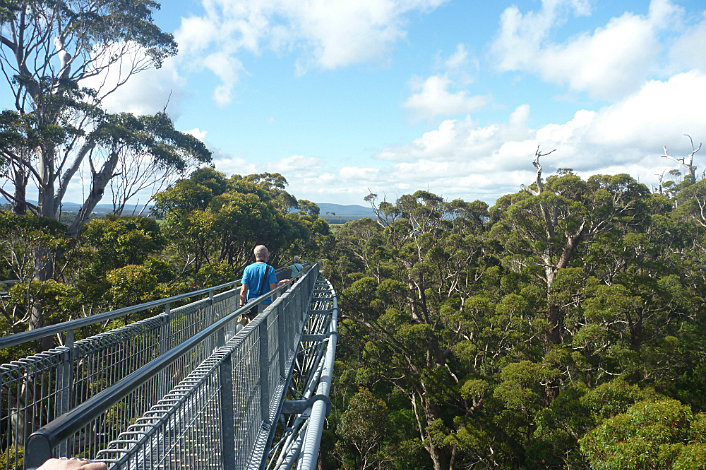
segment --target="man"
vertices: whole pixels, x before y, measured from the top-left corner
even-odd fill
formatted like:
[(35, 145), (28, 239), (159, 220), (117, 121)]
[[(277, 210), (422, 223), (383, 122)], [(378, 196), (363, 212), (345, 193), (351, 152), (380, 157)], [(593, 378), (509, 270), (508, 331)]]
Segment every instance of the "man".
[[(246, 267), (241, 280), (242, 285), (240, 295), (240, 301), (242, 306), (251, 299), (256, 298), (279, 286), (290, 282), (289, 278), (278, 282), (274, 267), (268, 265), (267, 262), (269, 255), (268, 249), (263, 245), (257, 245), (254, 250), (256, 262)], [(241, 317), (241, 323), (246, 324), (258, 314), (257, 307), (255, 307), (250, 311)], [(272, 303), (272, 298), (270, 296), (261, 303), (265, 306)]]
[(290, 266), (291, 274), (291, 278), (295, 278), (298, 274), (304, 270), (304, 266), (301, 264), (301, 260), (299, 256), (294, 256), (293, 261), (295, 262)]

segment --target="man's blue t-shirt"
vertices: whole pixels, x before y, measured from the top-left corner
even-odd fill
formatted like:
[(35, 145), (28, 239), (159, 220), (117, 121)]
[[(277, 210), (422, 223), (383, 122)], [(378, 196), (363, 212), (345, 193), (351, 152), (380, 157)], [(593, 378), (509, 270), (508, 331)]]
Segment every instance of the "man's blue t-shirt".
[[(265, 284), (262, 288), (262, 294), (268, 292), (270, 284), (277, 284), (277, 278), (275, 269), (263, 262), (256, 262), (246, 267), (243, 273), (241, 283), (248, 286), (247, 300), (258, 297), (260, 294), (261, 285), (265, 276), (265, 269), (268, 270), (267, 275), (265, 280)], [(273, 301), (270, 296), (261, 303), (265, 304), (269, 304)]]

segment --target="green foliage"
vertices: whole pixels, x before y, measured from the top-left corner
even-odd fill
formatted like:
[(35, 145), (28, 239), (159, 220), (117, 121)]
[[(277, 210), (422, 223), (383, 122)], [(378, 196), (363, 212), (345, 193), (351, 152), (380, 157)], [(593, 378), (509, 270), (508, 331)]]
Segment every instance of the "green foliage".
[(106, 278), (110, 287), (108, 294), (115, 308), (139, 304), (150, 300), (154, 300), (157, 294), (155, 290), (158, 284), (156, 275), (152, 274), (147, 267), (140, 265), (128, 265), (123, 267), (111, 270), (106, 274)]
[(22, 312), (27, 312), (35, 305), (48, 314), (44, 316), (47, 325), (65, 321), (79, 314), (81, 310), (82, 298), (81, 292), (74, 286), (52, 280), (46, 281), (31, 281), (27, 283), (17, 283), (9, 290), (9, 308), (20, 308)]
[[(704, 442), (699, 428), (703, 418), (695, 418), (690, 408), (676, 400), (664, 399), (655, 401), (641, 401), (634, 404), (623, 413), (608, 419), (581, 439), (579, 445), (594, 469), (618, 469), (689, 468), (703, 468), (703, 460), (697, 460), (704, 452)], [(695, 462), (697, 466), (687, 467)], [(696, 429), (692, 432), (692, 422)]]
[[(381, 400), (377, 398), (367, 389), (361, 388), (351, 399), (345, 411), (341, 416), (337, 430), (339, 434), (348, 445), (351, 450), (355, 452), (355, 459), (360, 462), (360, 468), (373, 468), (375, 463), (385, 459), (380, 449), (386, 436), (389, 424), (388, 411), (386, 404)], [(342, 454), (342, 461), (346, 458), (346, 450), (338, 449)]]
[[(186, 263), (180, 270), (189, 272), (201, 281), (209, 279), (222, 280), (239, 271), (252, 260), (252, 248), (258, 244), (265, 244), (271, 252), (270, 262), (275, 265), (296, 255), (315, 260), (331, 241), (328, 225), (311, 210), (301, 214), (289, 212), (293, 207), (297, 207), (297, 201), (284, 190), (286, 179), (279, 174), (233, 175), (229, 180), (223, 174), (208, 168), (201, 168), (157, 195), (153, 214), (164, 218), (163, 233), (171, 241), (170, 248), (174, 254), (174, 263)], [(230, 266), (232, 271), (223, 267)]]
[(74, 246), (74, 241), (67, 235), (65, 226), (53, 219), (31, 215), (16, 215), (7, 211), (0, 211), (0, 231), (3, 235), (0, 239), (0, 256), (3, 261), (0, 273), (4, 279), (15, 279), (26, 281), (33, 278), (35, 273), (34, 253), (37, 248), (43, 247), (47, 249), (43, 255), (46, 262), (57, 264), (62, 260), (66, 252)]
[(91, 220), (85, 227), (81, 235), (81, 242), (92, 251), (94, 271), (104, 272), (110, 269), (127, 265), (142, 263), (151, 254), (160, 251), (167, 244), (155, 219), (140, 217), (124, 217), (108, 216), (103, 218)]
[(556, 371), (547, 368), (542, 364), (533, 363), (529, 361), (520, 361), (522, 362), (509, 364), (503, 368), (500, 376), (501, 380), (500, 384), (495, 390), (495, 396), (503, 401), (508, 408), (520, 410), (524, 413), (528, 413), (531, 409), (539, 407), (543, 399), (543, 386), (550, 381), (553, 376), (556, 375)]
[[(345, 338), (354, 344), (339, 349), (341, 381), (336, 393), (346, 396), (362, 384), (390, 406), (390, 414), (409, 413), (419, 434), (407, 437), (423, 447), (429, 458), (423, 468), (446, 468), (453, 455), (455, 466), (471, 468), (588, 468), (593, 462), (578, 443), (593, 430), (642, 402), (679, 398), (699, 411), (706, 407), (706, 343), (704, 262), (706, 241), (698, 214), (700, 186), (679, 189), (685, 208), (677, 211), (665, 195), (650, 195), (646, 187), (627, 175), (596, 175), (585, 181), (568, 169), (546, 179), (541, 195), (536, 184), (524, 191), (501, 197), (491, 209), (482, 203), (446, 202), (425, 190), (380, 203), (373, 193), (366, 198), (376, 211), (376, 218), (352, 221), (336, 230), (336, 251), (332, 254), (331, 275), (347, 318)], [(658, 459), (687, 467), (698, 460), (700, 444), (683, 441), (662, 449), (631, 443)], [(406, 401), (391, 403), (389, 387), (399, 391)]]
[(11, 445), (7, 447), (7, 448), (4, 452), (0, 453), (0, 466), (7, 468), (23, 468), (24, 464), (24, 447)]

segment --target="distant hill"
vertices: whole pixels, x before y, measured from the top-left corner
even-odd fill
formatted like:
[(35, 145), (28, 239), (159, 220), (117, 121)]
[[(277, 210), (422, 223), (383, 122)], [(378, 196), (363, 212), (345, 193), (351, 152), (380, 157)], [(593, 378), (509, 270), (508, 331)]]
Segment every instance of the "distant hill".
[[(330, 203), (316, 203), (320, 210), (320, 217), (327, 221), (328, 223), (339, 224), (366, 217), (375, 217), (373, 210), (369, 207), (358, 205), (345, 205)], [(100, 217), (105, 215), (111, 213), (113, 208), (112, 204), (98, 204), (94, 210), (94, 216)], [(71, 202), (64, 202), (62, 205), (62, 211), (67, 214), (76, 214), (82, 205)], [(137, 213), (142, 207), (142, 205), (136, 206), (127, 205), (123, 213), (125, 215), (132, 215), (134, 208)], [(0, 196), (0, 206), (9, 205), (8, 201), (4, 198)], [(144, 212), (145, 216), (149, 214), (149, 208)], [(35, 203), (35, 201), (29, 201)]]
[(344, 205), (329, 203), (316, 203), (320, 210), (320, 217), (327, 221), (329, 223), (337, 224), (344, 223), (348, 221), (368, 217), (374, 218), (375, 214), (372, 209), (373, 208), (357, 205)]
[[(110, 203), (105, 203), (103, 204), (99, 204), (94, 208), (93, 215), (100, 217), (112, 213), (113, 209), (113, 205)], [(71, 202), (62, 202), (62, 212), (66, 214), (77, 214), (82, 204)], [(131, 205), (127, 204), (123, 211), (124, 216), (132, 215), (133, 209), (137, 214), (142, 208), (144, 204), (136, 205)], [(9, 208), (11, 203), (5, 198), (0, 195), (0, 208)], [(144, 212), (144, 216), (149, 214), (149, 208)], [(36, 201), (32, 200), (28, 200), (29, 203), (36, 204)]]

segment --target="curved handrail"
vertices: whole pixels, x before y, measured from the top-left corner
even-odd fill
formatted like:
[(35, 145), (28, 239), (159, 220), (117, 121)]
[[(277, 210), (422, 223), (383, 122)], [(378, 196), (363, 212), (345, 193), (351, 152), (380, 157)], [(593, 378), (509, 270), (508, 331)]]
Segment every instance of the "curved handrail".
[[(312, 406), (308, 427), (301, 452), (300, 461), (298, 468), (302, 470), (315, 470), (317, 466), (321, 438), (325, 420), (328, 413), (326, 400), (316, 400)], [(338, 305), (337, 298), (334, 294), (333, 303), (331, 325), (329, 333), (330, 337), (329, 343), (324, 360), (322, 373), (317, 390), (317, 396), (328, 398), (331, 389), (337, 342), (338, 338), (337, 324), (338, 314)], [(334, 292), (330, 282), (327, 281), (330, 287), (332, 292)], [(330, 400), (327, 405), (330, 406)]]

